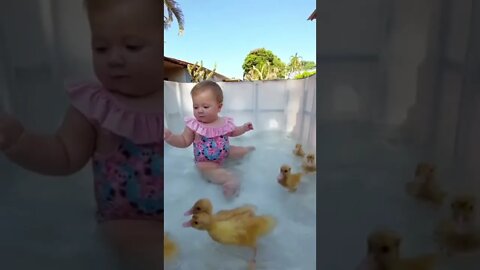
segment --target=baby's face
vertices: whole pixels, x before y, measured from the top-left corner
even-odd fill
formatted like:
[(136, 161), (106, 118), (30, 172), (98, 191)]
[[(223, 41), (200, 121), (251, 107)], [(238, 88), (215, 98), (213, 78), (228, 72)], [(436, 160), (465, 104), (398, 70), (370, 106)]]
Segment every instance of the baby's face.
[(220, 112), (222, 105), (216, 99), (216, 97), (212, 91), (204, 91), (194, 95), (192, 98), (193, 102), (193, 109), (195, 118), (199, 121), (205, 123), (209, 123), (213, 122), (218, 119), (218, 113)]
[(159, 10), (151, 1), (141, 0), (134, 1), (119, 1), (117, 5), (113, 5), (107, 10), (94, 10), (90, 12), (89, 17), (92, 35), (92, 51), (95, 74), (102, 84), (110, 91), (129, 96), (139, 97), (151, 94), (162, 89), (163, 81), (162, 67), (163, 63), (163, 45), (161, 36), (163, 32)]

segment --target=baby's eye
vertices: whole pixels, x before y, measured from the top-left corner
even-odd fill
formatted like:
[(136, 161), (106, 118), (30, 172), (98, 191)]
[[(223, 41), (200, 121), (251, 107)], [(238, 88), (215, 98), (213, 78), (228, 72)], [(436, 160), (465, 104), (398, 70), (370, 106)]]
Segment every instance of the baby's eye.
[(196, 106), (194, 106), (194, 109), (198, 109), (198, 107)]
[(94, 48), (95, 52), (100, 53), (104, 53), (106, 52), (108, 48), (106, 47), (96, 47)]
[(134, 45), (127, 45), (126, 48), (130, 51), (137, 52), (135, 51), (140, 51), (143, 47), (144, 46)]
[(210, 107), (208, 106), (204, 106), (205, 109), (208, 109)]

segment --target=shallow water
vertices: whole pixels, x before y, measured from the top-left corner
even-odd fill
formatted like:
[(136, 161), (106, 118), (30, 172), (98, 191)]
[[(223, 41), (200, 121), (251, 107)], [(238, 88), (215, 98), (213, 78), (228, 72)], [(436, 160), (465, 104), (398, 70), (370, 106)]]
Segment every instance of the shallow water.
[[(405, 182), (412, 180), (416, 163), (427, 156), (422, 149), (407, 147), (406, 145), (389, 143), (385, 129), (368, 125), (345, 123), (347, 124), (320, 125), (317, 131), (319, 168), (318, 174), (318, 195), (319, 205), (317, 210), (318, 222), (317, 248), (319, 248), (318, 269), (328, 269), (349, 270), (354, 269), (366, 253), (366, 237), (373, 229), (389, 227), (403, 236), (401, 251), (404, 256), (409, 256), (438, 251), (432, 237), (433, 230), (439, 220), (448, 215), (448, 203), (438, 209), (419, 203), (408, 196), (404, 190)], [(437, 269), (456, 269), (469, 270), (478, 269), (479, 260), (472, 257), (458, 257), (441, 260)], [(456, 182), (448, 170), (439, 167), (438, 174), (439, 181), (445, 190), (451, 193), (461, 190), (461, 183)]]
[(221, 187), (204, 181), (194, 167), (192, 147), (181, 149), (165, 146), (165, 230), (179, 246), (180, 253), (177, 259), (166, 265), (166, 269), (222, 269), (227, 270), (246, 269), (253, 252), (247, 248), (222, 245), (213, 241), (206, 232), (182, 227), (182, 223), (190, 218), (182, 215), (200, 198), (210, 198), (215, 211), (234, 208), (243, 204), (253, 204), (257, 206), (257, 214), (273, 215), (278, 221), (277, 227), (268, 235), (260, 239), (257, 256), (257, 269), (294, 270), (305, 270), (316, 269), (315, 237), (316, 215), (316, 183), (314, 174), (306, 177), (296, 193), (292, 194), (283, 189), (276, 181), (280, 166), (284, 163), (290, 164), (295, 172), (300, 169), (301, 159), (296, 157), (291, 152), (296, 142), (283, 133), (269, 132), (253, 132), (244, 136), (231, 139), (231, 144), (244, 146), (253, 145), (257, 149), (242, 160), (226, 164), (242, 181), (241, 195), (232, 201), (227, 201), (223, 196)]
[[(271, 214), (279, 219), (278, 227), (269, 235), (260, 240), (257, 262), (258, 269), (313, 269), (352, 270), (366, 253), (365, 237), (373, 228), (387, 226), (398, 231), (403, 235), (402, 253), (407, 256), (437, 250), (430, 235), (436, 222), (446, 214), (446, 207), (436, 210), (416, 202), (404, 193), (404, 182), (411, 179), (416, 162), (424, 158), (421, 149), (409, 149), (402, 145), (389, 144), (385, 139), (385, 133), (370, 126), (348, 124), (344, 125), (318, 126), (318, 149), (319, 169), (316, 182), (313, 176), (308, 178), (295, 194), (288, 193), (277, 184), (276, 178), (280, 164), (288, 163), (297, 169), (301, 162), (290, 152), (295, 142), (283, 134), (254, 132), (231, 140), (235, 145), (255, 145), (257, 150), (240, 162), (228, 164), (243, 180), (242, 192), (238, 198), (230, 202), (224, 199), (220, 187), (203, 181), (194, 168), (192, 149), (176, 149), (166, 146), (165, 171), (165, 229), (179, 245), (181, 253), (178, 259), (167, 265), (168, 269), (245, 269), (252, 252), (245, 248), (223, 246), (211, 240), (207, 233), (180, 226), (187, 218), (182, 215), (198, 198), (207, 197), (211, 199), (216, 210), (226, 209), (249, 203), (257, 205), (259, 214)], [(108, 250), (100, 243), (95, 229), (93, 192), (90, 166), (70, 177), (47, 177), (25, 171), (0, 157), (2, 189), (0, 199), (0, 258), (2, 269), (30, 269), (36, 267), (52, 269), (117, 269)], [(478, 269), (479, 259), (472, 257), (460, 257), (442, 260), (439, 269), (466, 270)], [(448, 191), (457, 190), (455, 178), (440, 167), (439, 180)], [(316, 193), (317, 183), (319, 206), (316, 210)], [(315, 260), (317, 246), (320, 256)], [(319, 229), (316, 237), (315, 224)], [(317, 259), (319, 268), (314, 267)]]

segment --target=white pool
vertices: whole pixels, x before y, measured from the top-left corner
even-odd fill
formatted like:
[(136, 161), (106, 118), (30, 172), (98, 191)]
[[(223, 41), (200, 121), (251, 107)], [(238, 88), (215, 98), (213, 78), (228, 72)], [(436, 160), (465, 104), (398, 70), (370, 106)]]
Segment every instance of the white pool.
[(215, 211), (232, 208), (245, 204), (253, 204), (257, 206), (257, 213), (271, 215), (277, 218), (278, 224), (274, 231), (260, 240), (257, 257), (257, 269), (288, 270), (316, 270), (316, 187), (315, 175), (307, 176), (296, 193), (292, 194), (283, 189), (277, 182), (276, 178), (283, 163), (290, 164), (295, 171), (300, 169), (301, 159), (294, 156), (291, 151), (296, 142), (283, 132), (252, 132), (247, 136), (230, 139), (233, 145), (253, 145), (258, 148), (241, 162), (227, 164), (240, 178), (243, 184), (240, 196), (232, 201), (225, 200), (219, 186), (205, 182), (194, 167), (192, 148), (182, 149), (165, 146), (165, 229), (177, 243), (180, 249), (179, 257), (167, 265), (168, 269), (194, 269), (198, 270), (217, 269), (227, 270), (246, 269), (252, 252), (248, 248), (222, 245), (211, 240), (207, 232), (182, 227), (182, 223), (190, 218), (183, 215), (198, 198), (211, 198)]

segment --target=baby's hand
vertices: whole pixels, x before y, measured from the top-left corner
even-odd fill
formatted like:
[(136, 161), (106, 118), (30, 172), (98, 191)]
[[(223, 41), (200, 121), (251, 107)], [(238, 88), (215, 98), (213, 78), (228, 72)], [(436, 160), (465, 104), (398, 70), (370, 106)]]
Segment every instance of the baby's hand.
[(253, 129), (253, 124), (250, 122), (247, 123), (243, 125), (243, 126), (246, 131), (254, 130)]
[(12, 116), (6, 114), (0, 113), (0, 151), (4, 151), (14, 145), (23, 133), (24, 129), (20, 122)]
[(169, 138), (172, 134), (172, 133), (169, 129), (165, 128), (164, 129), (164, 140)]

